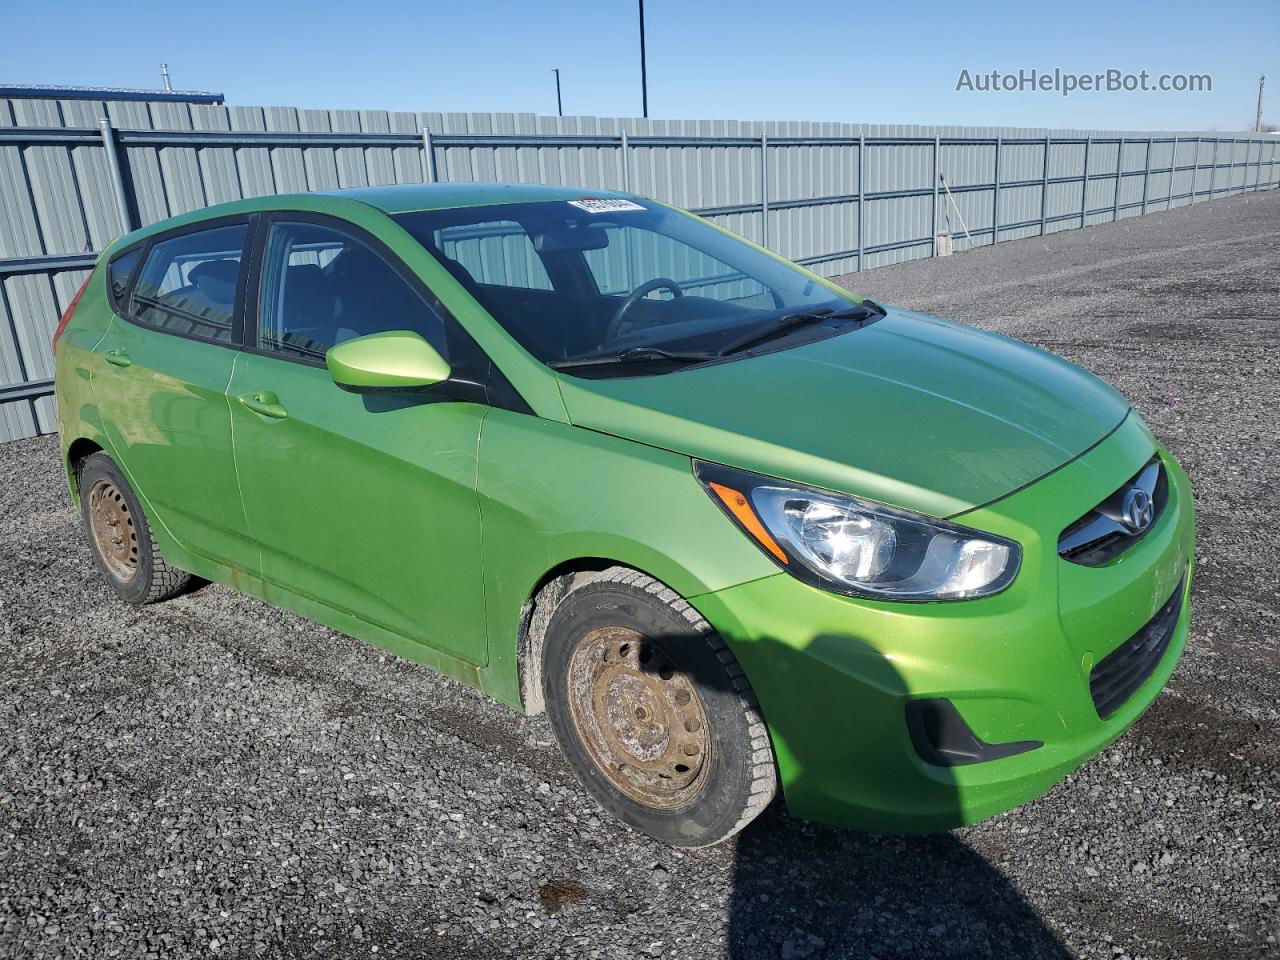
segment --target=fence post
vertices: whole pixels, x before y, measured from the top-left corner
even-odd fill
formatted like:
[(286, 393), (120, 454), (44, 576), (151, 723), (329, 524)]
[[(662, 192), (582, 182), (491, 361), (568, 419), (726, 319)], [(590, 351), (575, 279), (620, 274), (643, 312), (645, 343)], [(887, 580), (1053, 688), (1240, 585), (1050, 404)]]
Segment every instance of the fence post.
[(993, 205), (993, 246), (999, 243), (999, 197), (1001, 186), (1000, 166), (1002, 147), (1002, 137), (996, 137), (995, 151), (994, 174)]
[(1092, 135), (1086, 138), (1084, 158), (1082, 184), (1081, 221), (1081, 228), (1087, 227), (1089, 175), (1089, 159), (1092, 140)]
[(127, 233), (133, 230), (134, 226), (124, 185), (119, 158), (118, 148), (110, 121), (105, 118), (99, 120), (100, 131), (109, 171), (121, 221), (123, 232)]
[(1190, 192), (1190, 203), (1194, 204), (1196, 202), (1197, 192), (1199, 162), (1198, 158), (1201, 140), (1200, 136), (1197, 136), (1193, 156), (1193, 173)]
[(865, 191), (864, 187), (865, 145), (865, 133), (859, 133), (857, 161), (858, 165), (857, 178), (858, 214), (857, 229), (858, 273), (863, 270), (864, 251)]
[(424, 153), (424, 157), (426, 165), (426, 177), (428, 183), (434, 183), (438, 182), (438, 173), (437, 169), (432, 135), (430, 129), (425, 126), (422, 130), (422, 137)]
[(1042, 187), (1040, 217), (1040, 235), (1044, 237), (1047, 224), (1047, 190), (1049, 183), (1049, 161), (1051, 142), (1050, 136), (1046, 132), (1044, 147), (1042, 177)]
[(1170, 179), (1168, 189), (1166, 205), (1166, 210), (1173, 209), (1174, 189), (1176, 180), (1177, 166), (1177, 154), (1179, 143), (1179, 139), (1176, 135), (1173, 140), (1171, 156), (1170, 171)]
[(1121, 188), (1123, 172), (1123, 152), (1126, 139), (1122, 136), (1119, 141), (1117, 148), (1117, 163), (1115, 188), (1113, 202), (1113, 223), (1118, 221)]
[(630, 192), (631, 188), (630, 183), (629, 149), (629, 137), (627, 131), (624, 130), (621, 134), (621, 159), (622, 181), (624, 192)]
[(1144, 163), (1144, 175), (1141, 214), (1146, 215), (1148, 211), (1148, 200), (1151, 163), (1152, 137), (1148, 137), (1146, 143), (1146, 151)]
[(931, 224), (931, 255), (936, 257), (938, 253), (938, 237), (937, 232), (938, 210), (940, 171), (939, 165), (940, 161), (940, 136), (935, 136), (933, 147), (933, 186)]
[(1256, 191), (1260, 188), (1261, 182), (1262, 152), (1263, 142), (1258, 140), (1259, 152), (1259, 156), (1256, 163), (1257, 166), (1254, 189)]
[(768, 140), (767, 135), (761, 133), (761, 200), (762, 222), (761, 232), (762, 244), (765, 248), (769, 248), (769, 217), (768, 194), (768, 165), (767, 160)]
[(1209, 199), (1213, 200), (1216, 184), (1216, 175), (1218, 164), (1218, 158), (1219, 140), (1221, 139), (1215, 136), (1213, 153), (1211, 163), (1211, 177), (1209, 193)]

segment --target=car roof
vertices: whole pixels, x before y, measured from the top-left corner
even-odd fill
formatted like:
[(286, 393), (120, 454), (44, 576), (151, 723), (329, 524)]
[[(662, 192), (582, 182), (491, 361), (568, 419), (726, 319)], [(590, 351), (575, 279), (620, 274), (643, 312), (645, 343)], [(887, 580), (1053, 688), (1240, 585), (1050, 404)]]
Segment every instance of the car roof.
[(389, 214), (428, 210), (491, 205), (625, 196), (613, 191), (592, 190), (581, 187), (507, 183), (438, 183), (434, 184), (408, 184), (354, 188), (322, 192), (326, 195), (345, 197), (369, 204)]
[(592, 198), (629, 198), (631, 194), (572, 186), (502, 183), (436, 183), (364, 187), (302, 193), (271, 194), (213, 205), (149, 224), (113, 241), (108, 249), (111, 253), (161, 232), (218, 218), (273, 211), (306, 210), (329, 212), (341, 215), (344, 209), (350, 211), (354, 202), (390, 215), (419, 211), (520, 203), (546, 202)]

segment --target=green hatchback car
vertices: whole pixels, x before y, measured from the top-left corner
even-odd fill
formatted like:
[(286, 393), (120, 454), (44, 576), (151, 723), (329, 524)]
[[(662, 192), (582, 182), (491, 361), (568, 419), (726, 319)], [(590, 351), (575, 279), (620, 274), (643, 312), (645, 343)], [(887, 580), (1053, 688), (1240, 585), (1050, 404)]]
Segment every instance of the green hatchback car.
[(193, 577), (221, 582), (456, 677), (529, 714), (545, 710), (571, 769), (602, 805), (634, 828), (674, 845), (703, 846), (730, 838), (781, 793), (792, 815), (887, 832), (931, 831), (974, 822), (1036, 797), (1123, 732), (1153, 700), (1173, 670), (1187, 637), (1195, 520), (1188, 478), (1117, 391), (1065, 361), (1001, 336), (869, 301), (690, 214), (640, 196), (556, 187), (472, 184), (386, 187), (239, 201), (160, 222), (112, 243), (67, 311), (55, 336), (57, 406), (67, 475), (103, 576), (124, 601), (144, 604), (178, 594)]

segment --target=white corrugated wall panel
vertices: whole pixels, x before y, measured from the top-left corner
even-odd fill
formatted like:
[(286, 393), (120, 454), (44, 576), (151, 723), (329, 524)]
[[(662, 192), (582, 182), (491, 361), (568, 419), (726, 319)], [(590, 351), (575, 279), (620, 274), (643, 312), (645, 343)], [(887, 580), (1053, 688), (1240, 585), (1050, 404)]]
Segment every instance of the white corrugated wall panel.
[(4, 281), (4, 297), (13, 313), (11, 318), (16, 338), (18, 355), (28, 380), (41, 380), (53, 377), (53, 359), (49, 344), (60, 315), (49, 276), (36, 274), (9, 276)]
[(11, 258), (37, 256), (44, 252), (21, 146), (0, 145), (0, 256)]
[(791, 260), (857, 249), (857, 202), (844, 202), (805, 207), (770, 210), (770, 248)]
[(994, 175), (994, 165), (996, 149), (995, 144), (944, 144), (940, 148), (939, 171), (951, 188), (991, 183)]
[[(642, 136), (770, 138), (767, 158), (768, 244), (785, 255), (813, 261), (812, 268), (826, 275), (931, 255), (933, 228), (951, 231), (958, 250), (968, 245), (951, 202), (943, 192), (934, 211), (934, 189), (942, 172), (977, 246), (992, 243), (993, 180), (999, 175), (1000, 241), (1038, 235), (1043, 211), (1046, 233), (1081, 226), (1082, 195), (1087, 196), (1088, 224), (1139, 215), (1151, 211), (1221, 196), (1274, 185), (1280, 177), (1276, 140), (1202, 134), (1138, 133), (790, 122), (677, 121), (582, 117), (540, 117), (531, 114), (419, 113), (78, 100), (0, 100), (0, 128), (73, 126), (87, 135), (73, 144), (0, 144), (0, 258), (79, 253), (99, 249), (123, 228), (96, 123), (105, 115), (118, 131), (141, 130), (397, 133), (411, 139), (402, 145), (371, 141), (344, 146), (271, 146), (249, 142), (207, 145), (128, 145), (120, 150), (131, 204), (143, 223), (242, 196), (422, 181), (428, 168), (420, 142), (423, 126), (442, 138), (450, 134)], [(767, 238), (760, 206), (762, 152), (758, 143), (633, 146), (627, 159), (630, 189), (693, 209), (749, 208), (715, 216), (715, 221), (758, 242)], [(436, 145), (436, 166), (441, 180), (543, 182), (610, 190), (625, 185), (620, 145), (509, 145)], [(47, 337), (82, 271), (6, 277), (0, 302), (0, 375), (9, 383), (47, 374)], [(534, 265), (514, 238), (488, 238), (476, 247), (485, 264), (533, 284)], [(0, 404), (0, 437), (49, 427), (52, 407), (47, 397)], [(866, 201), (864, 211), (853, 200), (804, 202), (857, 195), (860, 183), (866, 194), (909, 194)], [(846, 143), (787, 143), (784, 138), (848, 138)], [(864, 248), (886, 247), (857, 262), (860, 217)], [(690, 279), (707, 264), (686, 263), (681, 278)], [(1045, 148), (1042, 137), (1071, 140)], [(870, 139), (859, 157), (858, 135)], [(1040, 189), (1044, 174), (1057, 182)]]
[(1043, 144), (1007, 143), (1002, 146), (1000, 162), (1000, 178), (1002, 183), (1041, 179), (1043, 174), (1044, 148)]

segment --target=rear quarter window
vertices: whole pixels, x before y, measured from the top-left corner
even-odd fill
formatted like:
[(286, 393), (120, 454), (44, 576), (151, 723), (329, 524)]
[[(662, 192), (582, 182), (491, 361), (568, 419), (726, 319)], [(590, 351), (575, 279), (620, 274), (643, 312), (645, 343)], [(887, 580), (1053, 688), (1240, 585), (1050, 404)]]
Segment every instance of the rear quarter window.
[(116, 314), (124, 315), (130, 286), (144, 253), (144, 248), (140, 247), (123, 254), (110, 261), (108, 268), (108, 292), (110, 301)]

